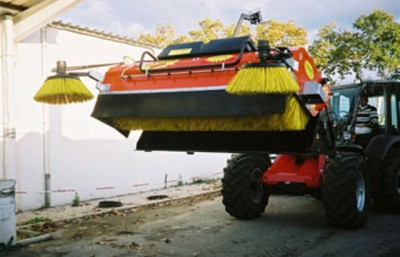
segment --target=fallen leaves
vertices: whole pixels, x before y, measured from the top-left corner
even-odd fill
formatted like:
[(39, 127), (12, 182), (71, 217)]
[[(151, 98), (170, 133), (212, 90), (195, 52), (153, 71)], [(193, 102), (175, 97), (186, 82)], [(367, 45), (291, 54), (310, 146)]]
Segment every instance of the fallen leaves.
[(118, 242), (116, 238), (110, 238), (100, 241), (97, 242), (94, 244), (108, 246), (114, 248), (130, 250), (139, 250), (141, 247), (141, 245), (133, 241), (129, 242)]

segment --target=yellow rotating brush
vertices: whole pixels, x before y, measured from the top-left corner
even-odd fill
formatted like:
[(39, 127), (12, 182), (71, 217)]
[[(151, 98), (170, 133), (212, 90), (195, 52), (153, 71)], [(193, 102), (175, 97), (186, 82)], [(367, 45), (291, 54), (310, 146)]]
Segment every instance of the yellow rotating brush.
[(248, 94), (284, 94), (295, 93), (299, 91), (299, 86), (287, 69), (286, 65), (283, 63), (257, 63), (253, 64), (248, 64), (238, 72), (235, 76), (229, 83), (226, 89), (227, 92), (231, 94), (237, 94), (241, 95)]
[(241, 95), (262, 94), (282, 94), (287, 95), (287, 102), (284, 113), (268, 116), (265, 120), (269, 126), (264, 126), (266, 130), (276, 131), (293, 130), (302, 130), (306, 127), (308, 120), (299, 100), (293, 96), (301, 89), (293, 76), (289, 71), (283, 60), (291, 57), (291, 53), (281, 53), (279, 50), (277, 54), (271, 54), (271, 49), (267, 41), (261, 39), (258, 44), (258, 50), (260, 62), (246, 64), (227, 85), (226, 91), (231, 94)]
[(44, 103), (53, 104), (65, 104), (81, 102), (87, 101), (93, 98), (92, 94), (85, 86), (81, 81), (78, 76), (69, 74), (66, 73), (66, 63), (63, 61), (58, 61), (56, 71), (57, 75), (49, 77), (46, 80), (34, 97), (35, 101)]
[(117, 128), (128, 131), (133, 130), (158, 131), (293, 131), (305, 129), (308, 119), (307, 115), (304, 113), (295, 96), (288, 96), (285, 105), (285, 112), (282, 114), (277, 114), (258, 116), (228, 117), (221, 117), (193, 118), (117, 118), (113, 120), (112, 125)]
[(93, 98), (92, 94), (85, 86), (77, 76), (65, 75), (55, 75), (47, 78), (43, 85), (35, 95), (34, 98), (35, 101), (44, 103), (53, 104), (65, 104), (81, 102), (87, 101)]
[(297, 93), (300, 89), (298, 84), (290, 73), (284, 62), (281, 61), (285, 58), (292, 57), (287, 53), (279, 53), (275, 55), (271, 55), (271, 49), (268, 42), (264, 40), (260, 40), (258, 44), (258, 51), (260, 62), (258, 63), (251, 63), (247, 64), (241, 69), (238, 72), (228, 84), (226, 90), (228, 93), (241, 95), (246, 94), (284, 94)]

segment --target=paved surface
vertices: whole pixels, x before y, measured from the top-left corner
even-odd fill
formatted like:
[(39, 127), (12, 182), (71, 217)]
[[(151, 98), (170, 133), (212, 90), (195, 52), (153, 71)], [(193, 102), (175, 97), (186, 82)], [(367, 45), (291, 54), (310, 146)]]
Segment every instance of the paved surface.
[(129, 256), (152, 257), (175, 256), (189, 257), (214, 256), (262, 257), (277, 256), (285, 257), (308, 256), (341, 257), (345, 256), (382, 257), (400, 256), (400, 215), (385, 214), (373, 209), (365, 228), (358, 230), (341, 230), (330, 227), (326, 222), (321, 202), (308, 197), (271, 196), (266, 212), (260, 218), (249, 221), (239, 221), (225, 213), (219, 194), (215, 193), (206, 196), (189, 198), (171, 205), (165, 202), (158, 205), (147, 205), (133, 209), (115, 210), (107, 214), (96, 215), (55, 224), (55, 228), (52, 234), (53, 240), (33, 244), (8, 252), (3, 256), (28, 257), (62, 257), (85, 256), (91, 257), (114, 256)]

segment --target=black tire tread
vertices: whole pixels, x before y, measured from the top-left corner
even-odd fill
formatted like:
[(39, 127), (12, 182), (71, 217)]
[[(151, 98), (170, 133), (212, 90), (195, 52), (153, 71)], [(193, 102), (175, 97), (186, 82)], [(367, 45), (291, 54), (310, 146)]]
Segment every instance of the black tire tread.
[(222, 194), (226, 212), (227, 212), (232, 216), (239, 219), (247, 220), (259, 217), (264, 211), (266, 206), (267, 206), (269, 194), (266, 192), (259, 203), (254, 203), (250, 198), (250, 193), (249, 178), (250, 174), (254, 168), (259, 168), (264, 171), (271, 165), (270, 160), (267, 154), (254, 154), (247, 153), (234, 155), (227, 161), (227, 165), (224, 171), (224, 176), (222, 180), (223, 184)]
[[(322, 190), (325, 212), (328, 222), (335, 227), (349, 229), (353, 229), (362, 227), (366, 221), (368, 216), (369, 198), (369, 194), (368, 177), (366, 167), (366, 163), (364, 159), (360, 154), (354, 153), (341, 153), (334, 158), (329, 159), (324, 172)], [(361, 212), (357, 210), (356, 197), (355, 191), (356, 177), (358, 170), (363, 173), (366, 186), (366, 193), (364, 209)]]
[(400, 148), (393, 148), (388, 154), (381, 164), (381, 168), (374, 174), (375, 184), (376, 182), (375, 190), (373, 194), (373, 199), (375, 204), (382, 209), (389, 212), (396, 213), (400, 213), (400, 194), (397, 189), (395, 182), (396, 176), (400, 170)]

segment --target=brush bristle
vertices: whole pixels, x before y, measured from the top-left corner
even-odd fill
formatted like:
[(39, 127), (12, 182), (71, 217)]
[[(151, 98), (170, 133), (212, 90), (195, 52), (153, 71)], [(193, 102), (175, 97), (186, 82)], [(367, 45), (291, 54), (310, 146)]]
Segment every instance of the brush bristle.
[(226, 91), (231, 94), (236, 94), (240, 95), (249, 94), (258, 94), (262, 93), (267, 94), (284, 94), (297, 93), (300, 89), (298, 84), (292, 76), (286, 67), (246, 67), (239, 70), (238, 72), (228, 84)]
[(86, 88), (79, 78), (75, 77), (67, 76), (63, 77), (58, 76), (54, 76), (47, 79), (37, 93), (35, 94), (34, 99), (35, 101), (44, 103), (53, 104), (65, 104), (81, 102), (87, 101), (93, 98), (93, 94)]
[(120, 129), (129, 131), (132, 130), (159, 131), (285, 131), (302, 130), (306, 127), (308, 120), (307, 116), (294, 96), (289, 96), (286, 101), (286, 111), (282, 114), (278, 114), (263, 116), (224, 117), (192, 118), (117, 118), (113, 120), (113, 126)]

